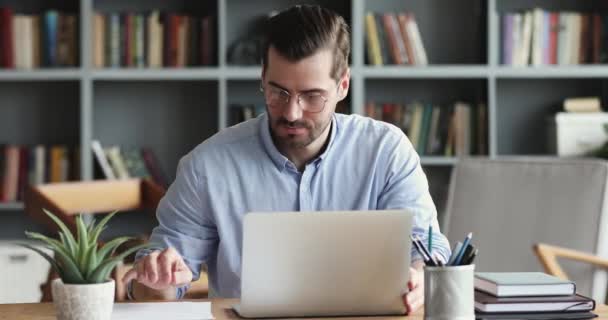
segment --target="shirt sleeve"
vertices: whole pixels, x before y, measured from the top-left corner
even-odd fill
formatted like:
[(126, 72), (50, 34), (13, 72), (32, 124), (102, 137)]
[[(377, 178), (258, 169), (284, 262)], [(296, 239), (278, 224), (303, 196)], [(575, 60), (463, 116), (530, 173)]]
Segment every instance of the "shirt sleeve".
[[(428, 226), (433, 225), (432, 244), (432, 251), (437, 254), (444, 262), (449, 260), (451, 250), (447, 238), (441, 233), (438, 222), (436, 208), (430, 194), (427, 178), (421, 166), (419, 157), (409, 140), (403, 133), (399, 131), (399, 137), (396, 142), (387, 145), (387, 166), (385, 183), (379, 196), (378, 203), (378, 209), (409, 209), (413, 214), (413, 227), (412, 234), (421, 238), (426, 245), (428, 241)], [(412, 261), (423, 259), (412, 245)]]
[[(202, 201), (208, 198), (202, 195), (205, 191), (203, 187), (203, 177), (197, 171), (197, 166), (195, 154), (191, 152), (180, 160), (177, 171), (177, 175), (175, 180), (159, 203), (156, 214), (159, 225), (153, 229), (149, 241), (154, 247), (139, 251), (136, 256), (136, 261), (153, 251), (172, 247), (178, 251), (192, 272), (194, 281), (199, 278), (202, 264), (207, 263), (210, 257), (214, 256), (217, 250), (218, 236), (216, 225), (209, 208), (209, 204)], [(177, 299), (182, 298), (190, 286), (189, 285), (178, 288), (177, 292)], [(127, 291), (131, 297), (130, 284)]]

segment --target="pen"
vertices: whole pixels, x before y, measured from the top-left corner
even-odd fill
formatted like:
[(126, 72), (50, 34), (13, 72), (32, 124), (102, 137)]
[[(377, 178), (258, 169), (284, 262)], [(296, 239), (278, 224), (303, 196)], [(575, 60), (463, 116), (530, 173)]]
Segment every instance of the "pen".
[(427, 254), (422, 248), (420, 243), (412, 236), (411, 235), (411, 239), (415, 247), (418, 252), (422, 257), (425, 264), (425, 265), (430, 266), (435, 266), (435, 264), (433, 260)]
[(450, 266), (454, 265), (454, 262), (458, 253), (462, 247), (462, 243), (461, 242), (457, 242), (452, 251), (452, 253), (447, 263), (447, 265), (451, 265)]
[(472, 233), (469, 233), (465, 239), (463, 243), (463, 245), (456, 258), (454, 261), (454, 265), (456, 266), (460, 265), (462, 258), (463, 254), (470, 242), (472, 237)]
[(435, 260), (433, 256), (427, 249), (424, 245), (421, 239), (417, 236), (416, 235), (416, 240), (417, 240), (420, 247), (430, 259), (436, 267), (438, 264), (436, 260)]
[(474, 249), (471, 253), (467, 258), (462, 264), (464, 265), (468, 265), (472, 264), (475, 258), (478, 253), (478, 249)]
[(428, 247), (429, 253), (433, 254), (432, 253), (432, 241), (433, 235), (432, 224), (429, 225), (428, 234)]

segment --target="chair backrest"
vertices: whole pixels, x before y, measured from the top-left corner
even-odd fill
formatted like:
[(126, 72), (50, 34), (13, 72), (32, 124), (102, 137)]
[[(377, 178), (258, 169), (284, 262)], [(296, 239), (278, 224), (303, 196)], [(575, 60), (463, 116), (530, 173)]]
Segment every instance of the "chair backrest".
[[(443, 229), (452, 242), (460, 241), (468, 231), (474, 233), (474, 242), (480, 250), (476, 263), (476, 271), (543, 271), (535, 256), (532, 249), (534, 243), (541, 242), (594, 253), (601, 257), (608, 257), (608, 220), (606, 187), (608, 178), (608, 163), (598, 160), (516, 157), (506, 157), (497, 159), (477, 158), (462, 159), (454, 169)], [(566, 261), (563, 266), (570, 279), (576, 281), (578, 291), (603, 301), (606, 293), (606, 273), (585, 265)]]

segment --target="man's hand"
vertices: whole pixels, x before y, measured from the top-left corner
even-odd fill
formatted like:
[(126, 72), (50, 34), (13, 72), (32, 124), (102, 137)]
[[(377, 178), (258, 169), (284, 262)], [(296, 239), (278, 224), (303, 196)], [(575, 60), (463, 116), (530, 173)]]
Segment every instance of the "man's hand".
[(409, 273), (410, 277), (408, 284), (409, 292), (403, 296), (403, 300), (407, 310), (408, 314), (411, 314), (420, 308), (424, 303), (424, 273), (422, 269), (410, 267)]
[(160, 290), (173, 289), (188, 284), (192, 281), (193, 276), (191, 271), (185, 263), (179, 253), (174, 248), (168, 248), (162, 251), (155, 251), (138, 261), (132, 269), (126, 273), (122, 280), (126, 284), (133, 279), (147, 287), (156, 290)]

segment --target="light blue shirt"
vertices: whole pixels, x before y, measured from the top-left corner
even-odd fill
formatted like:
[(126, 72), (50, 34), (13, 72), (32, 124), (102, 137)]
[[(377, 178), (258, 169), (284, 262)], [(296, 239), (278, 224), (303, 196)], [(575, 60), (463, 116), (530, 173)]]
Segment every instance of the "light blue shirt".
[[(214, 295), (222, 297), (240, 297), (243, 218), (248, 212), (401, 209), (406, 208), (414, 213), (413, 233), (426, 240), (429, 225), (433, 223), (433, 250), (446, 261), (450, 253), (449, 243), (439, 230), (435, 206), (430, 196), (427, 179), (421, 167), (419, 156), (400, 128), (362, 116), (337, 114), (333, 116), (329, 143), (323, 153), (306, 165), (302, 173), (277, 150), (271, 137), (268, 116), (264, 114), (256, 118), (221, 131), (202, 143), (181, 159), (178, 166), (176, 179), (160, 202), (157, 211), (158, 225), (151, 234), (151, 242), (173, 247), (181, 254), (197, 280), (202, 265), (207, 264), (210, 288)], [(179, 288), (178, 299), (185, 293), (186, 288)], [(420, 259), (419, 255), (413, 250), (412, 261)], [(138, 257), (145, 255), (146, 251), (138, 253)]]

